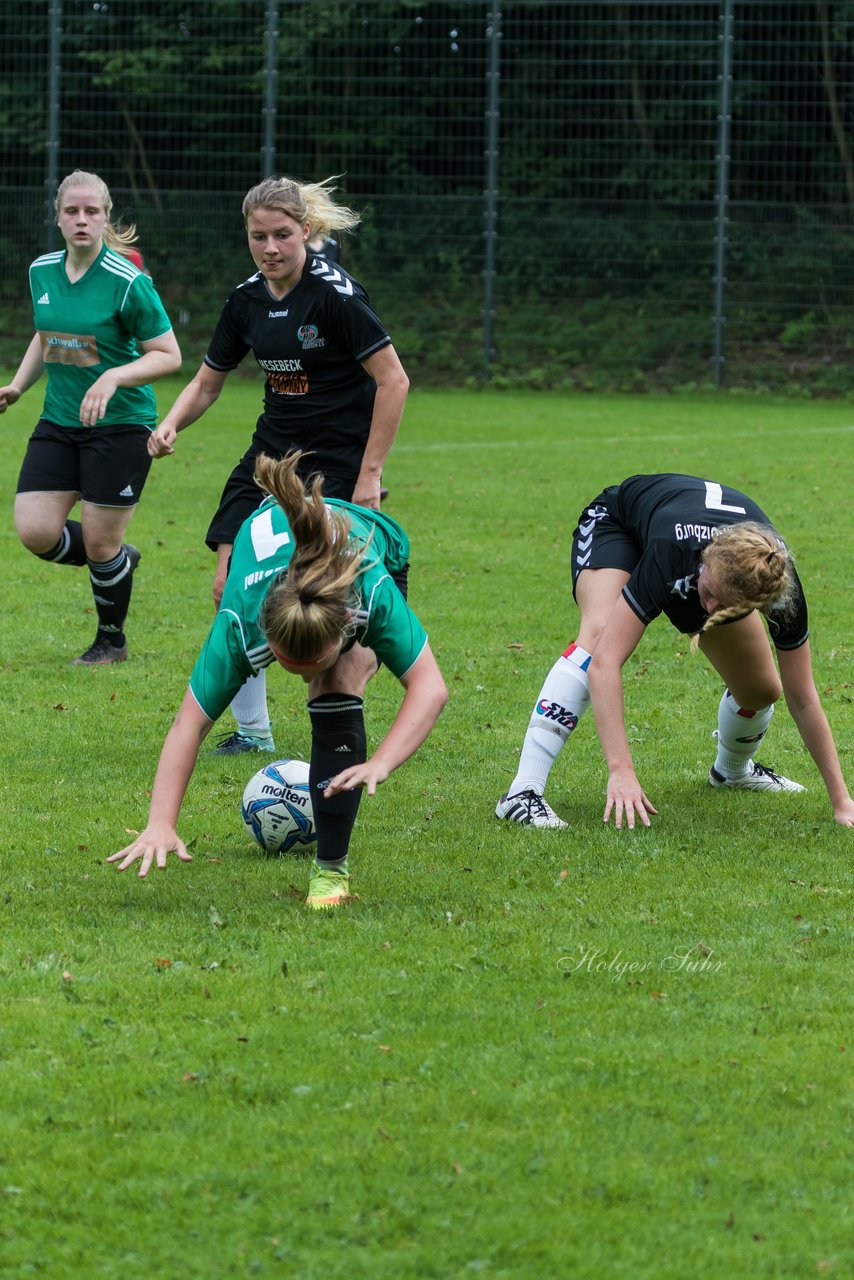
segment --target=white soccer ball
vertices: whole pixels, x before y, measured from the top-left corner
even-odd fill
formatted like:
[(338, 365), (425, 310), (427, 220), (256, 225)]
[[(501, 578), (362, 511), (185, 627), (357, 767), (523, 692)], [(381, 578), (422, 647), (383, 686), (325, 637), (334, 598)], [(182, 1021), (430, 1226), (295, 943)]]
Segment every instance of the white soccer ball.
[(246, 785), (241, 801), (241, 814), (246, 828), (265, 852), (273, 856), (291, 852), (303, 852), (317, 841), (309, 783), (309, 764), (301, 760), (284, 759), (268, 764), (257, 772)]

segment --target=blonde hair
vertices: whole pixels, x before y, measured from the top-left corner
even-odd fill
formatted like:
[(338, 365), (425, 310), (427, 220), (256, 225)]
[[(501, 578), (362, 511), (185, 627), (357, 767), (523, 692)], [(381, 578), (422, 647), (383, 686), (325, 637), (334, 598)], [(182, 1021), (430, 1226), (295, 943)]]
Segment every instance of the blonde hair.
[(755, 610), (767, 614), (772, 611), (783, 616), (791, 605), (795, 588), (794, 566), (790, 553), (772, 528), (750, 521), (721, 527), (715, 538), (702, 550), (701, 562), (714, 576), (719, 589), (734, 599), (730, 605), (718, 609), (708, 617), (698, 634)]
[(334, 175), (318, 183), (301, 183), (288, 177), (270, 177), (250, 189), (243, 200), (242, 211), (244, 222), (258, 208), (283, 212), (301, 225), (310, 224), (309, 238), (326, 237), (336, 231), (350, 231), (356, 228), (362, 219), (352, 208), (336, 204), (331, 195), (337, 188), (333, 185), (339, 175)]
[(93, 189), (98, 195), (107, 216), (107, 221), (104, 228), (103, 237), (108, 248), (125, 256), (138, 237), (135, 225), (118, 227), (109, 219), (113, 204), (107, 184), (96, 174), (80, 170), (75, 170), (64, 178), (58, 187), (55, 202), (55, 212), (59, 215), (64, 197), (68, 190), (75, 187)]
[(345, 513), (325, 505), (322, 494), (323, 477), (316, 474), (307, 493), (296, 469), (303, 454), (294, 450), (278, 461), (260, 453), (256, 461), (255, 482), (266, 492), (274, 496), (287, 517), (296, 548), (285, 572), (276, 578), (265, 596), (260, 619), (261, 627), (274, 649), (298, 662), (313, 660), (338, 641), (342, 644), (356, 630), (350, 619), (359, 601), (354, 585), (371, 543), (360, 545), (350, 542), (351, 521)]

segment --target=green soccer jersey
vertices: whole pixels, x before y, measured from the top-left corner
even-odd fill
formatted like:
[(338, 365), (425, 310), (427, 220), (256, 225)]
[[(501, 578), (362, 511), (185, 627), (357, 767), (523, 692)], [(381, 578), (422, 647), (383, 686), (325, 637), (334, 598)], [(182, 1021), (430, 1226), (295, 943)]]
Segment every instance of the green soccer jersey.
[[(224, 712), (247, 678), (275, 661), (259, 622), (259, 614), (272, 580), (286, 568), (294, 552), (293, 536), (285, 515), (275, 499), (269, 497), (242, 526), (235, 542), (222, 602), (190, 678), (190, 691), (204, 714), (213, 722)], [(401, 527), (389, 516), (339, 500), (329, 499), (326, 505), (346, 513), (351, 521), (350, 540), (362, 546), (371, 538), (371, 546), (355, 584), (358, 601), (354, 617), (357, 633), (344, 644), (345, 651), (357, 641), (374, 650), (380, 660), (398, 677), (403, 677), (419, 657), (427, 641), (426, 632), (389, 574), (404, 567), (409, 559), (409, 540)]]
[[(65, 271), (66, 250), (45, 254), (34, 261), (29, 269), (35, 328), (39, 336), (48, 379), (42, 417), (59, 426), (80, 428), (80, 404), (89, 387), (108, 369), (131, 363), (139, 357), (136, 340), (147, 341), (165, 334), (172, 326), (150, 279), (123, 256), (104, 247), (98, 257), (81, 278), (72, 284)], [(152, 429), (156, 424), (156, 406), (152, 387), (144, 386), (117, 389), (100, 424), (142, 424)]]

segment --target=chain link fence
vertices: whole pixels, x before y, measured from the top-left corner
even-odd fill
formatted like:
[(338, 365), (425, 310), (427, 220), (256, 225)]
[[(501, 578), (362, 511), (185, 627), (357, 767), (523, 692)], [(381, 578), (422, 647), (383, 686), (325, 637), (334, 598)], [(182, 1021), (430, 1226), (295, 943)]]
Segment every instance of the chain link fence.
[(812, 394), (854, 394), (854, 157), (854, 1), (775, 0), (410, 0), (5, 0), (0, 103), (0, 187), (3, 197), (0, 339), (6, 364), (15, 364), (30, 334), (25, 267), (37, 253), (57, 244), (51, 209), (57, 182), (76, 166), (98, 172), (110, 186), (119, 217), (137, 223), (146, 260), (176, 325), (188, 361), (200, 358), (225, 294), (252, 270), (240, 218), (241, 196), (261, 176), (274, 172), (315, 180), (339, 174), (340, 197), (363, 212), (363, 226), (343, 244), (343, 262), (366, 285), (414, 381), (642, 390), (700, 385), (767, 387)]

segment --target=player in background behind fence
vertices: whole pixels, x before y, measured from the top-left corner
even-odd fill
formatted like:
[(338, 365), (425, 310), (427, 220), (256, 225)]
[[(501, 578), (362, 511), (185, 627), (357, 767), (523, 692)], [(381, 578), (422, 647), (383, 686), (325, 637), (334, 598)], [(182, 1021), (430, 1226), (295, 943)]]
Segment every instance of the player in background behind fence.
[[(497, 817), (525, 825), (556, 828), (566, 826), (543, 798), (551, 768), (590, 703), (609, 772), (604, 819), (633, 828), (637, 816), (646, 827), (655, 809), (637, 779), (625, 725), (622, 668), (639, 643), (646, 626), (663, 612), (681, 633), (689, 634), (726, 684), (718, 710), (717, 756), (707, 778), (712, 786), (734, 790), (801, 792), (805, 788), (753, 760), (782, 692), (803, 741), (823, 778), (837, 823), (854, 827), (854, 805), (843, 777), (835, 744), (812, 677), (806, 600), (788, 549), (758, 504), (735, 489), (689, 475), (636, 475), (598, 495), (582, 512), (572, 542), (572, 588), (581, 614), (578, 636), (550, 670), (533, 711), (514, 780), (495, 808)], [(777, 653), (778, 672), (768, 639), (769, 632)]]
[[(154, 865), (164, 869), (170, 850), (184, 861), (192, 860), (175, 829), (181, 805), (202, 742), (245, 678), (275, 662), (307, 683), (312, 741), (309, 780), (318, 843), (306, 903), (315, 910), (336, 907), (349, 898), (348, 849), (363, 786), (370, 794), (425, 741), (447, 701), (447, 690), (422, 626), (405, 601), (410, 541), (397, 523), (377, 510), (360, 508), (340, 500), (322, 500), (322, 477), (316, 476), (307, 497), (300, 472), (301, 456), (297, 453), (277, 462), (262, 455), (257, 461), (258, 482), (271, 496), (246, 520), (237, 537), (222, 602), (190, 678), (189, 688), (164, 744), (154, 782), (147, 826), (132, 844), (108, 858), (123, 870), (140, 861), (140, 877)], [(400, 681), (406, 691), (394, 721), (372, 756), (368, 758), (363, 706), (364, 689), (380, 659)]]
[[(152, 381), (180, 370), (181, 355), (170, 321), (149, 278), (127, 260), (136, 235), (133, 227), (118, 231), (110, 221), (112, 202), (107, 185), (95, 174), (75, 170), (60, 183), (55, 201), (56, 217), (66, 248), (39, 256), (29, 269), (36, 332), (10, 385), (0, 388), (0, 414), (48, 372), (43, 413), (29, 441), (19, 477), (15, 505), (15, 527), (23, 545), (41, 559), (58, 564), (88, 567), (98, 621), (95, 640), (73, 665), (95, 666), (124, 661), (128, 655), (124, 629), (139, 552), (122, 539), (139, 501), (151, 463), (147, 445), (157, 417)], [(79, 499), (81, 504), (80, 522), (67, 518)]]
[[(333, 178), (320, 183), (300, 183), (288, 178), (268, 178), (249, 190), (242, 205), (249, 249), (258, 270), (228, 297), (201, 367), (162, 421), (148, 445), (153, 458), (172, 453), (177, 433), (199, 419), (218, 398), (228, 376), (251, 350), (265, 375), (264, 405), (248, 449), (229, 477), (205, 540), (218, 556), (212, 595), (220, 605), (232, 546), (243, 521), (258, 506), (259, 496), (254, 480), (255, 459), (262, 452), (279, 459), (292, 450), (302, 450), (299, 473), (306, 484), (317, 473), (324, 475), (325, 495), (374, 509), (380, 506), (382, 469), (399, 428), (409, 383), (390, 338), (359, 282), (327, 258), (307, 251), (307, 241), (358, 226), (358, 214), (332, 200)], [(242, 687), (232, 705), (238, 730), (224, 734), (215, 754), (275, 750), (267, 705), (265, 672), (261, 672)]]

